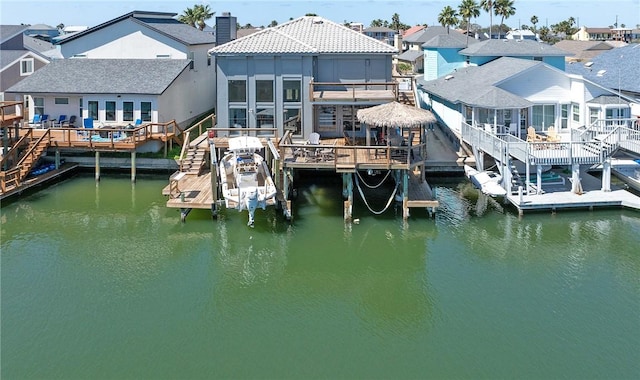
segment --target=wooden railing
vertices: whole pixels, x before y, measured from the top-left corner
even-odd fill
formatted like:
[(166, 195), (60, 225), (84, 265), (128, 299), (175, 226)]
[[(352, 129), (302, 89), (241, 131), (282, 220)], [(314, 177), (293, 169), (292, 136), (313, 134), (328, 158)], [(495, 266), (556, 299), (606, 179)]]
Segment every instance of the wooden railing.
[(398, 100), (398, 82), (394, 81), (390, 82), (314, 82), (312, 79), (309, 84), (309, 93), (310, 101), (315, 101), (319, 100), (314, 97), (314, 91), (336, 91), (349, 92), (351, 95), (351, 100), (355, 101), (359, 99), (357, 95), (357, 90), (373, 90), (386, 91), (391, 90), (395, 99)]
[[(2, 192), (6, 192), (7, 188), (20, 186), (23, 180), (27, 175), (32, 167), (38, 160), (42, 154), (42, 151), (38, 152), (40, 146), (44, 141), (49, 145), (50, 135), (50, 131), (48, 130), (32, 144), (29, 149), (21, 155), (17, 163), (11, 169), (1, 172), (0, 173), (0, 189)], [(30, 159), (28, 167), (25, 166), (25, 160)]]
[(5, 169), (9, 169), (17, 163), (19, 159), (19, 154), (21, 150), (25, 146), (27, 146), (32, 139), (33, 131), (29, 128), (22, 137), (18, 141), (14, 143), (9, 151), (4, 154), (0, 163), (0, 170)]

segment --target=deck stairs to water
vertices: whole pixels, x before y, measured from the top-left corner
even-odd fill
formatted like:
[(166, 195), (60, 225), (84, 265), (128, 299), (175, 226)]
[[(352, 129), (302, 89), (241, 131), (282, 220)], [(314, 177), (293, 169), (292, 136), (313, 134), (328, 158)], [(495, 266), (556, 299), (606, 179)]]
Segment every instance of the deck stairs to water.
[(198, 136), (196, 139), (188, 143), (186, 141), (183, 145), (183, 152), (181, 155), (182, 159), (180, 161), (180, 172), (188, 173), (198, 175), (202, 174), (206, 167), (208, 155), (208, 142), (206, 136)]
[(9, 152), (2, 157), (1, 167), (8, 166), (8, 169), (0, 172), (0, 191), (5, 192), (20, 186), (24, 180), (35, 166), (46, 151), (51, 142), (46, 134), (38, 139), (31, 139), (30, 135), (26, 135), (15, 144)]

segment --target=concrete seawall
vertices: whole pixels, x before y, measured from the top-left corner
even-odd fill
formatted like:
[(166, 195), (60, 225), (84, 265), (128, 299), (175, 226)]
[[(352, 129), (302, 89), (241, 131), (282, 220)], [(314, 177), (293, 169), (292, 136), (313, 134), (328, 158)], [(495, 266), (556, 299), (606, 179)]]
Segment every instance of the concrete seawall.
[[(136, 158), (136, 169), (143, 170), (173, 171), (178, 170), (178, 163), (173, 159), (149, 158)], [(126, 158), (104, 157), (100, 156), (100, 167), (107, 169), (116, 169), (131, 170), (131, 158)], [(95, 168), (95, 157), (63, 157), (64, 161), (70, 163), (77, 163), (79, 167), (86, 168)]]

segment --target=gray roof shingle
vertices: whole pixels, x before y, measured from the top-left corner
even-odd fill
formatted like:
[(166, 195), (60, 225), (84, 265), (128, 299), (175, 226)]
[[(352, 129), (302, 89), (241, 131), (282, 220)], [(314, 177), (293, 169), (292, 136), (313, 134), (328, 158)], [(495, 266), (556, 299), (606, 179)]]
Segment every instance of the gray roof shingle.
[(221, 45), (209, 50), (211, 54), (217, 55), (228, 54), (300, 54), (341, 53), (397, 54), (397, 49), (387, 44), (350, 29), (344, 26), (323, 18), (314, 16), (304, 16), (280, 25), (262, 30), (258, 32)]
[(158, 95), (163, 93), (169, 86), (188, 65), (190, 60), (158, 59), (64, 59), (55, 60), (13, 86), (5, 92), (28, 93), (103, 94), (139, 94)]
[(209, 44), (215, 43), (215, 38), (211, 33), (207, 33), (183, 23), (173, 18), (177, 13), (154, 12), (144, 11), (134, 11), (88, 29), (74, 34), (62, 39), (57, 43), (63, 44), (126, 19), (130, 18), (143, 25), (149, 28), (157, 31), (186, 45)]
[(0, 43), (2, 43), (6, 41), (20, 33), (24, 32), (29, 26), (27, 25), (0, 25)]
[(397, 59), (410, 62), (414, 62), (415, 60), (423, 55), (423, 51), (413, 50), (408, 50), (397, 56)]
[(544, 65), (542, 62), (515, 58), (503, 57), (481, 66), (473, 66), (462, 68), (448, 76), (425, 82), (420, 76), (416, 82), (426, 91), (454, 103), (462, 103), (474, 106), (489, 108), (512, 108), (527, 107), (532, 104), (525, 99), (510, 93), (496, 86), (499, 82), (539, 65)]
[(592, 59), (592, 64), (588, 67), (581, 63), (566, 64), (565, 70), (570, 73), (580, 75), (587, 79), (604, 87), (617, 90), (620, 86), (621, 91), (627, 91), (636, 93), (640, 93), (640, 44), (629, 44), (629, 45), (612, 49), (602, 53)]
[(475, 44), (470, 44), (470, 46), (460, 51), (460, 54), (470, 56), (483, 56), (490, 57), (509, 56), (513, 57), (518, 56), (567, 56), (572, 54), (547, 44), (531, 40), (489, 39), (490, 40), (481, 41)]

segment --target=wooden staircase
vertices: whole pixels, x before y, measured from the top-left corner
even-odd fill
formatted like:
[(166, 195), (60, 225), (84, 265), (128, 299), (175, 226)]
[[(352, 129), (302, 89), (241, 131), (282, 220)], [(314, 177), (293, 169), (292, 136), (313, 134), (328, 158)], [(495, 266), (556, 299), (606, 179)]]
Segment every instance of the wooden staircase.
[(412, 106), (415, 106), (415, 100), (413, 91), (402, 91), (398, 93), (398, 100), (400, 103)]
[(183, 172), (199, 175), (202, 173), (203, 169), (206, 165), (207, 151), (205, 147), (201, 147), (199, 144), (195, 146), (189, 146), (184, 158), (181, 160), (180, 167), (180, 171)]
[[(10, 153), (4, 156), (2, 160), (2, 167), (8, 164), (11, 168), (0, 172), (0, 190), (3, 192), (20, 186), (31, 170), (32, 170), (49, 146), (50, 142), (50, 129), (45, 134), (36, 140), (32, 140), (26, 135), (14, 146)], [(26, 146), (24, 150), (19, 147)], [(11, 163), (18, 159), (12, 166)]]

